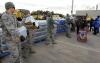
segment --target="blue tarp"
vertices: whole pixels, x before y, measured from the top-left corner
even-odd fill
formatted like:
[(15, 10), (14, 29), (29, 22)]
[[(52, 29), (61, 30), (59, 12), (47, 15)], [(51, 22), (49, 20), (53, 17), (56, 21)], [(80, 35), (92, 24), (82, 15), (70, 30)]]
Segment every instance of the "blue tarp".
[(0, 51), (0, 58), (3, 58), (11, 54), (9, 53), (11, 52), (4, 52)]

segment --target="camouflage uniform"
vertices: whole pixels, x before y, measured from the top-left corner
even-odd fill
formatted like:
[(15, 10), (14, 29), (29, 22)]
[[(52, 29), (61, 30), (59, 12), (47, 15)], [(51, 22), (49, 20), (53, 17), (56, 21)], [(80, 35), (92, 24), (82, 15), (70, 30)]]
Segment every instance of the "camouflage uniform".
[(68, 14), (65, 19), (67, 20), (65, 20), (65, 24), (66, 36), (70, 38), (71, 38), (71, 36), (70, 31), (71, 33), (70, 29), (71, 31), (71, 23), (70, 16)]
[(27, 43), (23, 49), (23, 51), (27, 51), (23, 53), (25, 54), (23, 55), (25, 58), (29, 56), (30, 53), (35, 53), (34, 48), (33, 50), (33, 46), (32, 37), (33, 29), (32, 29), (29, 27), (33, 25), (32, 24), (30, 25), (25, 23), (25, 21), (28, 19), (26, 18), (30, 16), (24, 16), (26, 17), (22, 19), (24, 20), (22, 20), (24, 25), (27, 29), (27, 36), (26, 40), (27, 38)]
[[(30, 52), (32, 52), (32, 51), (33, 47), (32, 49), (33, 45), (31, 44), (33, 44), (32, 40), (32, 36), (33, 30), (32, 28), (29, 28), (33, 26), (33, 22), (31, 25), (25, 25), (28, 31), (28, 38), (27, 36), (30, 48)], [(26, 21), (28, 17), (29, 17), (31, 16), (27, 16)]]
[(16, 22), (16, 17), (15, 16), (10, 14), (6, 12), (4, 13), (3, 14), (1, 18), (2, 20), (2, 28), (4, 33), (3, 33), (5, 37), (6, 42), (8, 43), (10, 47), (9, 46), (9, 51), (11, 51), (11, 55), (8, 57), (4, 59), (2, 63), (15, 63), (18, 58), (19, 54), (18, 50), (18, 46), (16, 40), (15, 40), (17, 35), (16, 30), (17, 27)]
[(53, 43), (51, 44), (55, 44), (54, 39), (54, 22), (52, 18), (53, 17), (47, 17), (47, 23), (48, 29), (47, 27), (48, 31), (48, 39)]

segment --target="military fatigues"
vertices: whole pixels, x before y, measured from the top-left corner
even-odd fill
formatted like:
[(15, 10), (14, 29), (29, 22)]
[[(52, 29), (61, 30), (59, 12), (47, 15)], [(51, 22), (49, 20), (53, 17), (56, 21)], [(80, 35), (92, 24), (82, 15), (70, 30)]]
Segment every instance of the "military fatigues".
[(51, 17), (47, 17), (47, 21), (48, 31), (48, 39), (53, 43), (51, 44), (55, 44), (54, 37), (54, 30), (55, 32), (54, 27), (54, 22), (52, 18)]
[(2, 27), (4, 34), (6, 42), (8, 43), (10, 47), (9, 46), (9, 51), (11, 51), (11, 55), (8, 57), (4, 59), (3, 59), (2, 63), (15, 63), (18, 58), (19, 54), (18, 47), (16, 39), (17, 34), (16, 31), (17, 27), (16, 23), (17, 25), (16, 21), (16, 17), (15, 16), (10, 14), (6, 12), (4, 13), (3, 14), (1, 18), (2, 20)]
[(27, 17), (23, 18), (23, 20), (22, 20), (24, 25), (27, 29), (27, 39), (26, 37), (27, 43), (23, 49), (23, 51), (25, 51), (27, 52), (23, 55), (25, 58), (28, 57), (31, 52), (35, 53), (33, 52), (35, 52), (33, 48), (32, 36), (33, 30), (33, 28), (32, 30), (30, 26), (34, 25), (32, 23), (30, 24), (25, 23), (25, 22), (29, 16), (25, 16)]
[(70, 17), (68, 16), (66, 16), (65, 24), (66, 36), (70, 38), (71, 36), (70, 31), (71, 33), (70, 29), (71, 31), (71, 27), (70, 23), (71, 25)]
[[(32, 40), (32, 36), (33, 30), (31, 27), (33, 26), (33, 23), (32, 23), (29, 25), (25, 24), (25, 25), (27, 29), (28, 34), (27, 32), (28, 37), (27, 37), (29, 44), (30, 52), (31, 52), (33, 48), (32, 49), (33, 45), (31, 44), (33, 44)], [(29, 17), (31, 16), (27, 16), (26, 21), (28, 17)]]

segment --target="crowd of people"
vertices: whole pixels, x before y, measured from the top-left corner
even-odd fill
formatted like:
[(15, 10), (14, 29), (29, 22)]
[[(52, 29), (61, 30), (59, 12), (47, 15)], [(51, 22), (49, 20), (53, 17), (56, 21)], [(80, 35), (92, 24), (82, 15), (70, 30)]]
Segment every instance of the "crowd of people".
[[(20, 53), (21, 49), (20, 51), (21, 48), (23, 51), (23, 55), (22, 52), (21, 53), (23, 58), (26, 58), (27, 56), (28, 55), (24, 53), (29, 52), (29, 54), (31, 54), (35, 53), (34, 48), (33, 50), (33, 45), (31, 44), (33, 44), (31, 40), (32, 39), (32, 35), (33, 23), (31, 23), (27, 22), (29, 17), (31, 17), (30, 11), (28, 12), (27, 13), (27, 14), (23, 19), (19, 18), (16, 19), (16, 16), (14, 15), (15, 9), (15, 5), (11, 2), (7, 2), (6, 4), (5, 2), (5, 7), (6, 11), (2, 14), (0, 22), (0, 26), (1, 24), (0, 28), (2, 28), (3, 32), (3, 37), (4, 35), (5, 44), (7, 42), (8, 43), (10, 47), (9, 46), (8, 51), (12, 52), (11, 53), (10, 56), (9, 56), (6, 58), (2, 59), (2, 63), (20, 63)], [(18, 32), (16, 31), (18, 31), (18, 27), (20, 27), (21, 26), (25, 26), (27, 29), (27, 37), (19, 36)], [(21, 47), (19, 50), (19, 44), (22, 44), (19, 42), (24, 42), (26, 38), (27, 42), (28, 43), (24, 46), (21, 46)], [(4, 53), (2, 49), (1, 48), (1, 41), (0, 43), (0, 53)], [(1, 57), (0, 59), (1, 61)]]
[[(1, 60), (1, 57), (0, 60), (1, 62), (2, 60), (2, 63), (20, 63), (20, 53), (23, 58), (28, 58), (26, 57), (30, 55), (28, 55), (27, 56), (27, 52), (29, 52), (29, 54), (31, 54), (35, 53), (35, 50), (32, 48), (34, 48), (32, 40), (32, 33), (33, 29), (38, 28), (36, 29), (40, 28), (36, 26), (36, 23), (34, 23), (34, 19), (33, 17), (33, 21), (29, 19), (32, 17), (30, 13), (30, 11), (29, 11), (25, 14), (28, 14), (22, 18), (24, 19), (21, 19), (19, 16), (16, 20), (16, 16), (14, 15), (15, 9), (15, 4), (14, 6), (13, 2), (7, 2), (6, 4), (5, 2), (5, 7), (6, 11), (2, 14), (0, 22), (0, 28), (2, 28), (3, 32), (3, 36), (5, 37), (4, 40), (11, 46), (7, 49), (11, 52), (10, 56), (6, 57), (8, 58), (4, 58)], [(54, 33), (53, 35), (54, 31), (54, 22), (52, 18), (52, 15), (49, 13), (48, 12), (47, 19), (47, 23), (48, 39), (51, 40), (47, 43), (50, 44), (56, 44), (56, 42), (54, 40)], [(19, 27), (21, 26), (25, 26), (27, 30), (27, 35), (26, 37), (22, 36), (19, 36), (18, 32), (17, 31), (18, 27)], [(27, 40), (27, 44), (24, 45), (26, 46), (21, 46), (20, 50), (19, 51), (19, 46), (17, 46), (21, 43), (19, 42), (25, 42), (23, 41)], [(3, 53), (1, 49), (1, 46), (0, 47), (0, 54), (1, 52)], [(23, 52), (20, 52), (21, 49)], [(0, 44), (1, 45), (1, 41)]]
[(78, 35), (80, 30), (82, 30), (87, 32), (91, 32), (94, 34), (92, 35), (97, 35), (99, 33), (100, 23), (100, 16), (95, 17), (97, 18), (91, 18), (93, 17), (89, 18), (89, 19), (88, 21), (88, 16), (87, 15), (85, 16), (74, 16), (73, 20), (70, 15), (69, 17), (69, 14), (67, 14), (65, 18), (65, 22), (66, 36), (70, 38), (71, 38), (71, 34), (70, 33), (74, 31), (74, 33), (76, 29), (77, 35)]
[(95, 19), (91, 18), (90, 20), (86, 20), (86, 17), (80, 18), (76, 21), (77, 33), (79, 32), (79, 29), (86, 29), (88, 31), (93, 32), (94, 35), (97, 35), (99, 33), (100, 23), (100, 16), (97, 16)]
[[(3, 13), (1, 17), (1, 23), (0, 21), (1, 25), (0, 23), (2, 30), (3, 28), (3, 33), (5, 37), (5, 40), (9, 43), (11, 47), (8, 49), (12, 52), (11, 54), (7, 59), (6, 61), (6, 59), (2, 60), (7, 62), (5, 63), (15, 63), (16, 61), (17, 59), (18, 61), (19, 54), (18, 45), (16, 45), (20, 42), (23, 42), (25, 39), (25, 37), (19, 37), (17, 31), (16, 33), (16, 29), (20, 26), (16, 21), (18, 20), (23, 22), (21, 24), (27, 28), (27, 38), (26, 36), (28, 43), (25, 47), (25, 51), (26, 50), (28, 49), (30, 53), (31, 55), (31, 53), (35, 53), (35, 51), (34, 51), (31, 39), (32, 39), (32, 33), (34, 22), (29, 23), (27, 19), (30, 17), (31, 17), (31, 15), (29, 11), (26, 16), (22, 19), (18, 18), (16, 20), (16, 18), (13, 14), (15, 10), (15, 5), (11, 2), (7, 2), (5, 5), (6, 12)], [(100, 16), (97, 16), (95, 19), (91, 18), (88, 22), (86, 18), (88, 17), (87, 16), (83, 17), (79, 17), (73, 16), (71, 17), (68, 13), (65, 17), (65, 19), (64, 24), (66, 33), (66, 37), (71, 38), (71, 32), (75, 32), (75, 30), (77, 31), (77, 35), (79, 34), (80, 30), (87, 31), (85, 32), (92, 31), (93, 31), (93, 34), (96, 35), (99, 33), (100, 21)], [(54, 33), (53, 35), (54, 31), (54, 24), (55, 24), (53, 19), (52, 18), (52, 14), (49, 14), (48, 12), (47, 18), (48, 36), (49, 40), (52, 40), (47, 44), (56, 44), (56, 42), (54, 40)], [(22, 55), (25, 57), (24, 55), (26, 54)]]

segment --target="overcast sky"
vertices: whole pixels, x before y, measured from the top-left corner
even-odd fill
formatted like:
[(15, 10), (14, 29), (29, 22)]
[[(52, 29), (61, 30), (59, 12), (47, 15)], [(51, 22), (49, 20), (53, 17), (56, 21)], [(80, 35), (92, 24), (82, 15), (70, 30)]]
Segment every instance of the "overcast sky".
[[(0, 12), (4, 12), (5, 10), (4, 6), (5, 2), (6, 2), (10, 1), (14, 3), (16, 7), (16, 9), (27, 9), (31, 11), (40, 10), (46, 10), (53, 11), (59, 13), (64, 13), (62, 14), (70, 13), (71, 9), (71, 3), (72, 5), (71, 1), (73, 0), (0, 0)], [(100, 8), (100, 0), (74, 0), (74, 13), (76, 10), (80, 10), (91, 9), (91, 10), (96, 8), (96, 4), (98, 4)]]

